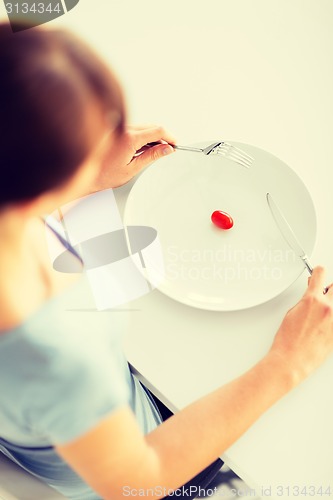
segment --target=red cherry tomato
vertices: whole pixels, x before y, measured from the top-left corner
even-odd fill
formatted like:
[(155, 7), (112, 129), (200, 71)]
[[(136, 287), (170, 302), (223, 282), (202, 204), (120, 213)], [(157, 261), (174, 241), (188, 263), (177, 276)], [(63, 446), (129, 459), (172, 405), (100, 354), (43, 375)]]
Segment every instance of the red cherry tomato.
[(232, 217), (228, 214), (222, 211), (214, 211), (211, 216), (211, 219), (214, 224), (218, 227), (222, 229), (228, 230), (228, 229), (232, 228), (234, 223)]

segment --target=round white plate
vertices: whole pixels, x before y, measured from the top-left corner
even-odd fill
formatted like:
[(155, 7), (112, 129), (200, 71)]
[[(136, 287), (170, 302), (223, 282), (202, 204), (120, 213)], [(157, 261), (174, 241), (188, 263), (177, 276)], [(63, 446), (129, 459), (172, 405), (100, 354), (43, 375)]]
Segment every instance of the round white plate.
[[(162, 258), (151, 259), (149, 265), (160, 278), (157, 286), (160, 291), (178, 301), (197, 308), (221, 311), (234, 311), (258, 305), (272, 299), (285, 290), (300, 276), (305, 266), (285, 241), (275, 223), (266, 200), (266, 193), (270, 192), (308, 254), (313, 250), (316, 234), (316, 217), (312, 200), (304, 184), (291, 168), (270, 153), (253, 146), (232, 142), (254, 158), (253, 166), (247, 169), (221, 156), (206, 156), (200, 153), (179, 151), (153, 164), (138, 178), (129, 195), (125, 212), (125, 225), (150, 226), (157, 230), (162, 250)], [(232, 216), (235, 225), (229, 230), (222, 230), (213, 225), (210, 216), (215, 209), (224, 211)], [(202, 148), (210, 143), (198, 144)]]

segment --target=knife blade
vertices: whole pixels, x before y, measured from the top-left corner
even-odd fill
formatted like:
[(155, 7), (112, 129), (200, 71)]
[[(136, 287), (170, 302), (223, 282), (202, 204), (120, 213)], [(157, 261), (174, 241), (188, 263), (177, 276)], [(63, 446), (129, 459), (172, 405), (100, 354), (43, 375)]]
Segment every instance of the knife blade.
[(309, 261), (308, 257), (305, 251), (296, 236), (295, 233), (288, 222), (286, 218), (274, 200), (271, 194), (267, 192), (266, 197), (269, 208), (277, 226), (281, 234), (287, 243), (292, 249), (299, 258), (301, 259), (309, 273), (311, 275), (313, 271), (313, 268)]

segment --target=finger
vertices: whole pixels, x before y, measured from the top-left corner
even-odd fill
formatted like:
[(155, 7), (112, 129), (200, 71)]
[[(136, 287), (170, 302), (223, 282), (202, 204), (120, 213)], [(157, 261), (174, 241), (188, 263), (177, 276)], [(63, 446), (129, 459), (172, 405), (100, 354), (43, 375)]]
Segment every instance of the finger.
[(146, 167), (152, 163), (165, 156), (175, 152), (174, 148), (169, 145), (162, 144), (157, 146), (152, 147), (143, 152), (138, 156), (134, 158), (130, 164), (132, 166), (134, 175), (136, 174)]
[(324, 288), (325, 272), (324, 268), (320, 266), (314, 268), (311, 278), (309, 282), (308, 289), (306, 293), (310, 292), (311, 293), (320, 293), (322, 294)]
[(134, 157), (138, 156), (145, 151), (150, 150), (153, 146), (162, 145), (167, 145), (169, 144), (163, 141), (156, 141), (154, 142), (148, 143), (140, 148), (141, 149), (137, 150), (134, 156)]
[(152, 143), (141, 147), (139, 150), (137, 150), (134, 156), (134, 157), (138, 156), (144, 152), (145, 151), (149, 150), (152, 146), (152, 145), (156, 145), (160, 143)]
[(147, 143), (161, 141), (165, 141), (166, 143), (175, 144), (176, 141), (174, 137), (164, 129), (161, 127), (148, 128), (148, 129), (133, 131), (132, 134), (132, 139), (135, 150), (138, 150), (147, 144)]

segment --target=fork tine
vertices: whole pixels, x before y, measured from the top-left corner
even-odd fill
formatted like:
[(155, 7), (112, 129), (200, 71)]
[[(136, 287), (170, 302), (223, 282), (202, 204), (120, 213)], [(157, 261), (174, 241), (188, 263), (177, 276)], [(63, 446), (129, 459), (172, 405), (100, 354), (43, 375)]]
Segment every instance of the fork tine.
[(253, 163), (239, 156), (236, 156), (232, 154), (226, 154), (222, 152), (217, 153), (217, 154), (222, 156), (233, 161), (241, 164), (248, 168), (250, 168), (252, 164)]
[(225, 156), (225, 158), (230, 160), (231, 161), (239, 164), (248, 169), (251, 167), (251, 164), (247, 163), (242, 160), (238, 158), (234, 158), (229, 156)]
[(252, 162), (239, 155), (234, 154), (234, 153), (222, 151), (218, 151), (216, 154), (220, 155), (237, 163), (238, 163), (247, 168), (250, 168)]
[(228, 143), (221, 143), (219, 147), (224, 148), (224, 147), (226, 148), (233, 149), (233, 150), (238, 152), (247, 157), (252, 158), (252, 157), (243, 150), (239, 148), (238, 147)]
[(219, 147), (215, 149), (222, 151), (223, 151), (226, 153), (233, 153), (248, 159), (250, 158), (241, 151), (232, 147), (233, 146), (219, 146)]
[(252, 164), (253, 160), (252, 158), (249, 158), (236, 152), (232, 151), (227, 155), (232, 156), (235, 158), (238, 158), (245, 162), (246, 163), (250, 165)]
[(250, 165), (252, 164), (252, 160), (241, 154), (236, 151), (231, 150), (227, 151), (219, 149), (217, 152), (217, 154), (224, 154), (222, 155), (233, 157), (233, 158), (241, 160)]
[(218, 154), (228, 155), (232, 155), (236, 158), (237, 158), (241, 159), (250, 164), (252, 163), (253, 159), (253, 158), (242, 151), (238, 148), (237, 149), (232, 146), (233, 145), (229, 145), (225, 147), (224, 146), (220, 146), (215, 149), (215, 152)]
[(225, 145), (226, 147), (232, 149), (236, 154), (236, 152), (242, 156), (243, 157), (252, 162), (253, 160), (253, 158), (248, 154), (236, 146), (232, 145), (228, 143), (223, 143), (218, 147), (221, 149), (223, 149)]
[(250, 168), (252, 164), (252, 163), (247, 161), (242, 158), (231, 156), (233, 155), (229, 155), (225, 157), (236, 162), (242, 163), (242, 164), (248, 168)]

